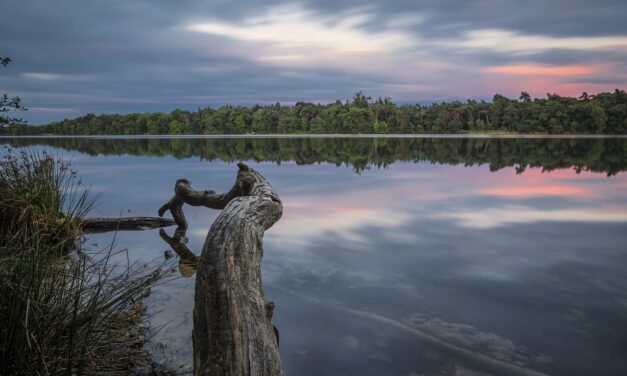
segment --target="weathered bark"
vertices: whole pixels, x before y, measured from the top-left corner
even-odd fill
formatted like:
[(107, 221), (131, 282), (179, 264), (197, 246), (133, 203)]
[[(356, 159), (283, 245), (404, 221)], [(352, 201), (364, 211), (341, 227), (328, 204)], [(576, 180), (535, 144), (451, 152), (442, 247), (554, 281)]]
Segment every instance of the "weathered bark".
[(96, 233), (112, 231), (128, 231), (152, 229), (171, 226), (177, 224), (173, 220), (164, 218), (154, 217), (122, 217), (118, 218), (86, 218), (81, 220), (80, 225), (84, 233)]
[[(196, 276), (193, 338), (194, 352), (194, 375), (284, 375), (278, 349), (278, 337), (271, 323), (274, 304), (265, 299), (261, 281), (261, 262), (263, 254), (262, 240), (264, 231), (273, 225), (282, 215), (282, 204), (275, 190), (258, 172), (240, 162), (236, 182), (229, 192), (220, 195), (210, 191), (194, 191), (189, 181), (180, 178), (175, 185), (175, 195), (159, 211), (160, 216), (168, 209), (181, 229), (187, 226), (182, 209), (184, 203), (223, 210), (210, 228), (200, 257)], [(163, 238), (176, 250), (186, 253), (184, 248), (172, 238)]]
[(180, 228), (187, 229), (187, 222), (182, 207), (184, 203), (193, 206), (204, 206), (213, 209), (223, 209), (233, 199), (248, 194), (250, 191), (254, 182), (251, 178), (252, 174), (243, 172), (248, 171), (249, 167), (242, 163), (238, 163), (239, 171), (234, 185), (228, 192), (219, 194), (212, 190), (198, 191), (191, 188), (191, 181), (184, 179), (177, 180), (174, 190), (175, 195), (158, 210), (158, 214), (161, 218), (168, 209), (170, 211), (174, 220)]

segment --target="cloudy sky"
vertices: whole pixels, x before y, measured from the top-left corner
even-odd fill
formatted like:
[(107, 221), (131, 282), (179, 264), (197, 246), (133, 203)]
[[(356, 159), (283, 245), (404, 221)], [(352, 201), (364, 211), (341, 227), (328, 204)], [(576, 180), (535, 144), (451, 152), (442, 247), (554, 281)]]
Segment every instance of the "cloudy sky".
[(86, 113), (164, 111), (176, 108), (193, 109), (227, 103), (247, 105), (305, 100), (323, 103), (351, 97), (358, 89), (373, 97), (389, 96), (397, 102), (424, 103), (449, 99), (490, 98), (495, 92), (513, 97), (525, 90), (538, 97), (549, 92), (574, 96), (584, 91), (591, 93), (627, 88), (627, 3), (623, 0), (529, 0), (522, 2), (501, 0), (363, 1), (328, 0), (295, 2), (274, 1), (124, 0), (0, 0), (0, 56), (10, 56), (14, 62), (0, 71), (0, 91), (20, 96), (29, 109), (22, 117), (34, 124), (78, 116)]

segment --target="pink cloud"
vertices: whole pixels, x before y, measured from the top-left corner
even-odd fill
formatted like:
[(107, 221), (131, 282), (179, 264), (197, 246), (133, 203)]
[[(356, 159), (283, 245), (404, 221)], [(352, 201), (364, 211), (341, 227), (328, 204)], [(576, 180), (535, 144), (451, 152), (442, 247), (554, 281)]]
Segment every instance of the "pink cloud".
[(536, 76), (578, 76), (592, 74), (600, 71), (600, 67), (595, 65), (552, 66), (527, 64), (529, 65), (513, 65), (489, 67), (485, 69), (486, 72), (491, 73), (513, 75)]

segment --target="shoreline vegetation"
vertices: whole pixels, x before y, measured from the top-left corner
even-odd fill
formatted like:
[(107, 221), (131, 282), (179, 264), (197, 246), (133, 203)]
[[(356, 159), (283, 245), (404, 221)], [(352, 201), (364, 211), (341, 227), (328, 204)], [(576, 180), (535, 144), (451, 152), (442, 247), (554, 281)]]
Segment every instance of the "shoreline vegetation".
[(293, 105), (282, 105), (278, 103), (272, 105), (247, 107), (226, 105), (216, 109), (208, 107), (192, 111), (176, 109), (169, 113), (151, 112), (122, 115), (114, 114), (93, 114), (37, 126), (14, 124), (0, 128), (0, 135), (208, 135), (369, 134), (447, 134), (536, 135), (590, 134), (627, 135), (627, 92), (617, 89), (614, 91), (589, 95), (585, 92), (577, 98), (548, 94), (546, 98), (533, 98), (526, 92), (522, 92), (519, 98), (512, 99), (496, 94), (491, 102), (471, 100), (434, 103), (425, 107), (419, 104), (396, 104), (388, 97), (375, 100), (358, 91), (351, 100), (322, 104), (298, 102)]
[(0, 324), (0, 374), (56, 374), (150, 374), (167, 371), (153, 362), (151, 354), (143, 348), (150, 335), (146, 321), (144, 300), (153, 286), (166, 280), (171, 271), (161, 261), (151, 265), (138, 265), (115, 262), (117, 252), (110, 247), (100, 250), (89, 249), (84, 242), (80, 221), (94, 204), (74, 171), (65, 162), (46, 153), (19, 151), (7, 148), (0, 159)]
[(533, 134), (507, 133), (465, 133), (417, 134), (398, 134), (394, 133), (384, 134), (361, 134), (347, 133), (343, 134), (333, 133), (322, 134), (316, 133), (294, 133), (290, 134), (176, 134), (172, 134), (110, 135), (62, 135), (48, 134), (26, 135), (6, 135), (0, 134), (0, 138), (13, 139), (52, 139), (56, 138), (61, 139), (70, 139), (74, 138), (91, 139), (191, 139), (199, 138), (210, 139), (267, 139), (278, 138), (291, 139), (306, 138), (378, 138), (382, 139), (389, 138), (417, 138), (421, 139), (430, 138), (444, 139), (449, 138), (456, 139), (471, 139), (475, 138), (482, 139), (516, 138), (523, 139), (591, 139), (614, 138), (616, 139), (627, 138), (627, 134), (623, 135), (617, 134), (545, 134), (537, 133)]

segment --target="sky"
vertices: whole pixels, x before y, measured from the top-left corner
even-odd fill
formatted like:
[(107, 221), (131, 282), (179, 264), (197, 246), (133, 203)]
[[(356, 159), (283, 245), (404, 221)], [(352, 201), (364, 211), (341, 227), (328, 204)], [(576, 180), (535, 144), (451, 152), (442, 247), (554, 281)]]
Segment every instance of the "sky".
[(397, 103), (427, 103), (455, 99), (489, 99), (496, 93), (516, 98), (523, 90), (538, 98), (550, 93), (573, 96), (627, 88), (627, 2), (623, 0), (528, 0), (523, 2), (499, 0), (434, 1), (365, 0), (267, 1), (117, 0), (0, 0), (0, 56), (12, 57), (13, 62), (6, 68), (0, 67), (0, 92), (19, 96), (29, 110), (19, 115), (33, 125), (94, 113), (168, 112), (175, 108), (192, 110), (205, 106), (266, 104), (278, 102), (289, 105), (299, 101), (326, 103), (350, 98), (359, 90), (372, 97), (390, 97)]

